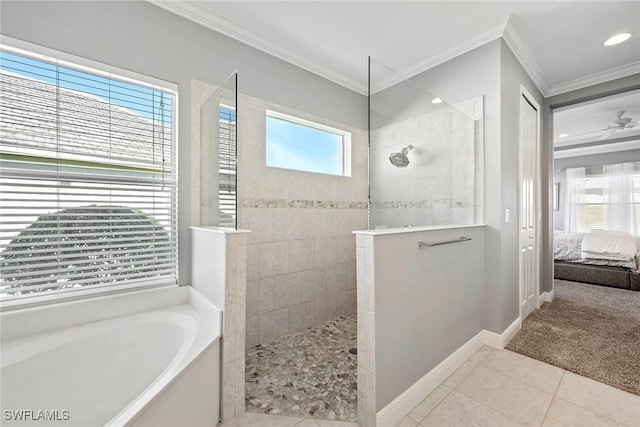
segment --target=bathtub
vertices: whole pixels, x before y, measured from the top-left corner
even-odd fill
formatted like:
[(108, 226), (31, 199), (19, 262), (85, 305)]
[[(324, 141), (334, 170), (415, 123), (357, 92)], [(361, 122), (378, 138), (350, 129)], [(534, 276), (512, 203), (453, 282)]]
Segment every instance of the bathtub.
[(104, 426), (145, 425), (162, 426), (216, 425), (219, 419), (220, 347), (220, 311), (190, 287), (167, 287), (1, 313), (2, 334), (0, 362), (2, 425), (51, 425)]

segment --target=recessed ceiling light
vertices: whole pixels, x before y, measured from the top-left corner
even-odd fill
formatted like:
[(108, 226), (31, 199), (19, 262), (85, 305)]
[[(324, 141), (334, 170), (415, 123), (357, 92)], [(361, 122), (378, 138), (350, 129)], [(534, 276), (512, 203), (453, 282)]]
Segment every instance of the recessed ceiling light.
[(441, 98), (435, 97), (437, 98), (434, 98), (431, 102), (434, 104), (438, 104), (443, 102)]
[(627, 40), (631, 37), (632, 33), (620, 33), (606, 40), (604, 43), (605, 46), (612, 46), (623, 42)]
[(561, 138), (567, 137), (570, 135), (566, 133), (563, 133), (558, 136)]

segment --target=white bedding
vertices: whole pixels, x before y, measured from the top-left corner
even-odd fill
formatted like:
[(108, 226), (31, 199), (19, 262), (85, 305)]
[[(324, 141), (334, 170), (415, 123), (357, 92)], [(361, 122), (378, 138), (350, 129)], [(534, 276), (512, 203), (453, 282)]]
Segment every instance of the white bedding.
[(560, 233), (554, 235), (554, 259), (564, 261), (578, 261), (582, 259), (582, 254), (581, 256), (583, 233)]
[(582, 258), (591, 259), (605, 259), (617, 261), (629, 261), (634, 259), (638, 250), (635, 237), (627, 233), (613, 231), (599, 230), (593, 230), (583, 236), (581, 249)]
[(592, 265), (597, 265), (621, 267), (628, 268), (634, 271), (638, 271), (640, 264), (640, 252), (636, 247), (636, 258), (632, 258), (627, 260), (611, 259), (592, 257), (593, 258), (583, 256), (582, 246), (583, 240), (586, 235), (582, 233), (559, 233), (554, 235), (554, 242), (553, 246), (554, 252), (554, 260)]

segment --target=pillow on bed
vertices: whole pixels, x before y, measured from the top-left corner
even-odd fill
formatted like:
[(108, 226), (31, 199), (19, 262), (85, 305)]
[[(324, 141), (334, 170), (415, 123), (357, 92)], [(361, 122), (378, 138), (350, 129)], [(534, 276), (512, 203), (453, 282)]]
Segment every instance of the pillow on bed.
[(582, 257), (589, 259), (600, 259), (619, 260), (624, 261), (633, 260), (638, 251), (636, 238), (630, 234), (616, 231), (600, 230), (592, 230), (591, 232), (584, 235), (582, 242)]

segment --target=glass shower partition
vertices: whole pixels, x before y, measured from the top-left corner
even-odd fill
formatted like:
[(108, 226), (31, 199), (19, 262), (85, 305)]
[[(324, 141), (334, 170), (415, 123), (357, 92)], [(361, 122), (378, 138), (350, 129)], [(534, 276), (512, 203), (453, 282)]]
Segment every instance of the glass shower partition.
[(229, 77), (202, 106), (200, 112), (201, 118), (200, 185), (200, 226), (216, 226), (237, 229), (237, 85), (237, 72), (234, 71)]
[(419, 226), (462, 225), (482, 223), (483, 178), (482, 97), (466, 100), (455, 105), (448, 104), (416, 83), (413, 79), (404, 77), (379, 61), (369, 58), (369, 164), (370, 196), (369, 229)]

